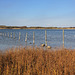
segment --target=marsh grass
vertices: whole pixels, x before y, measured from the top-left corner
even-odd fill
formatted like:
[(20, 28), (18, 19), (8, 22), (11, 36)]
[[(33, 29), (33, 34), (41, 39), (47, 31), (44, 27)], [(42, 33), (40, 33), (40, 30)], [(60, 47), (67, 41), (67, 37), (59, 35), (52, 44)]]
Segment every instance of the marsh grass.
[(75, 50), (62, 49), (54, 50), (45, 50), (41, 48), (34, 48), (34, 49), (30, 47), (31, 48), (24, 48), (20, 47), (22, 48), (12, 48), (3, 52), (0, 52), (0, 75), (75, 75)]

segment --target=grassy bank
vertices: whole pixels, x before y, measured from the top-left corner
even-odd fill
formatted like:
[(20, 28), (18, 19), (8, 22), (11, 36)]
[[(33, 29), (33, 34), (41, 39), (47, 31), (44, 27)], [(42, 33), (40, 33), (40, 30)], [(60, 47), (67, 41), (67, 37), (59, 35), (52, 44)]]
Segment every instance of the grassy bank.
[(60, 49), (58, 50), (52, 51), (54, 50), (44, 50), (40, 48), (34, 48), (36, 49), (30, 48), (17, 48), (13, 49), (9, 49), (8, 51), (0, 52), (0, 75), (75, 75), (75, 50)]

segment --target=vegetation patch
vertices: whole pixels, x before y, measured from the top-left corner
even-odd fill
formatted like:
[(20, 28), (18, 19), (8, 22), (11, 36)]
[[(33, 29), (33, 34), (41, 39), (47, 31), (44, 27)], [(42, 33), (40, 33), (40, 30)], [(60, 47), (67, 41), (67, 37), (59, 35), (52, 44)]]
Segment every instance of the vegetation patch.
[(41, 48), (14, 48), (10, 49), (6, 51), (2, 52), (0, 50), (0, 75), (75, 75), (75, 50), (63, 49), (52, 50), (48, 49), (50, 50), (45, 50)]

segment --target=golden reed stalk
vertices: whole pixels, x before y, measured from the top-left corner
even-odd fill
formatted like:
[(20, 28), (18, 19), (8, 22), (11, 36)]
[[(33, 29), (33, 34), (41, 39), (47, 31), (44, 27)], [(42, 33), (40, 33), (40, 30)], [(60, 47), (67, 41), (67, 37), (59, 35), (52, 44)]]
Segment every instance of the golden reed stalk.
[(75, 75), (75, 50), (64, 49), (52, 50), (45, 50), (41, 48), (34, 48), (34, 51), (33, 48), (29, 47), (31, 48), (24, 48), (20, 47), (22, 48), (14, 48), (10, 49), (7, 51), (1, 52), (0, 50), (0, 75)]

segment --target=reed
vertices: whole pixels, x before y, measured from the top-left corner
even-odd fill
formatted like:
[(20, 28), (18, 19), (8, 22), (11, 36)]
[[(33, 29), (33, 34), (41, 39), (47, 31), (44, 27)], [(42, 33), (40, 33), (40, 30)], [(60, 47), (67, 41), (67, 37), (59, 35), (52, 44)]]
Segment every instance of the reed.
[(24, 48), (20, 47), (21, 48), (12, 48), (6, 51), (2, 52), (0, 50), (0, 75), (75, 75), (75, 50), (62, 49), (54, 50), (45, 50), (41, 48), (34, 48), (34, 51), (33, 48), (30, 47), (26, 48), (28, 47)]

